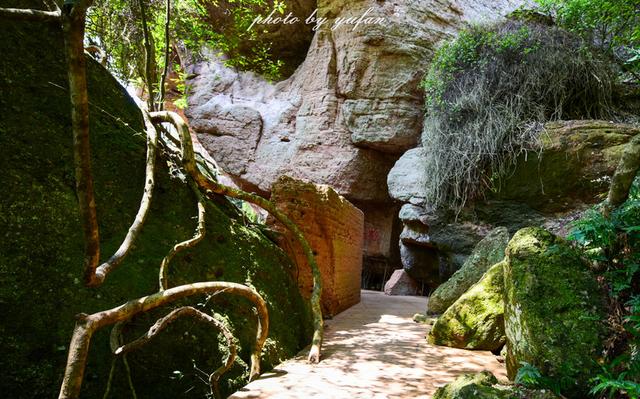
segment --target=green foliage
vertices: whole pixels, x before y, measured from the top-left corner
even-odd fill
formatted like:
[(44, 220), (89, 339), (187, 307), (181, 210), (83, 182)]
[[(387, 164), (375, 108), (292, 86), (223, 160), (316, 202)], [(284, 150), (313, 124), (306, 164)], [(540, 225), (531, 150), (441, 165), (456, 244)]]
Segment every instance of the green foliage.
[(423, 146), (430, 149), (424, 166), (428, 172), (426, 183), (427, 200), (431, 206), (461, 208), (468, 199), (480, 197), (487, 188), (491, 189), (506, 173), (514, 160), (521, 152), (535, 147), (542, 123), (550, 119), (572, 118), (577, 119), (606, 117), (609, 113), (614, 75), (610, 63), (597, 56), (580, 38), (561, 29), (535, 22), (508, 21), (488, 26), (476, 26), (460, 33), (457, 39), (439, 49), (422, 83), (425, 93), (426, 113), (422, 138)]
[(602, 366), (602, 372), (592, 379), (591, 394), (618, 397), (625, 395), (630, 398), (640, 398), (640, 289), (638, 285), (640, 273), (640, 180), (636, 179), (627, 202), (613, 212), (609, 218), (605, 218), (596, 208), (588, 211), (582, 219), (574, 223), (569, 238), (578, 243), (585, 251), (587, 257), (601, 265), (602, 274), (609, 286), (611, 296), (614, 300), (626, 304), (622, 309), (624, 313), (622, 319), (623, 339), (626, 343), (623, 352)]
[(544, 10), (555, 15), (559, 24), (564, 27), (579, 34), (588, 41), (596, 44), (614, 56), (630, 70), (640, 72), (640, 59), (638, 55), (640, 48), (640, 1), (636, 0), (535, 0), (542, 6)]
[[(247, 29), (256, 16), (267, 14), (274, 8), (280, 12), (284, 12), (284, 5), (281, 1), (253, 0), (171, 0), (172, 10), (170, 23), (171, 41), (169, 63), (180, 64), (180, 55), (175, 51), (183, 46), (193, 55), (202, 56), (201, 50), (205, 47), (217, 50), (224, 57), (226, 65), (244, 70), (252, 70), (270, 79), (279, 79), (282, 62), (274, 58), (270, 51), (270, 44), (260, 39), (260, 31), (253, 29)], [(88, 41), (101, 47), (106, 52), (109, 69), (125, 82), (143, 82), (144, 86), (152, 85), (157, 93), (158, 82), (145, 82), (143, 35), (140, 10), (138, 1), (112, 0), (97, 2), (89, 11), (87, 19), (87, 33)], [(166, 7), (166, 0), (143, 0), (146, 8), (146, 15), (151, 35), (150, 40), (155, 51), (154, 56), (155, 74), (159, 76), (164, 67)]]
[(188, 105), (188, 96), (190, 87), (187, 82), (188, 73), (184, 72), (180, 65), (175, 65), (174, 70), (177, 76), (177, 77), (174, 81), (176, 85), (176, 89), (181, 95), (173, 102), (177, 109), (186, 109)]
[(530, 389), (547, 389), (553, 392), (557, 395), (561, 395), (565, 391), (572, 388), (576, 384), (574, 380), (568, 377), (548, 377), (543, 375), (538, 368), (526, 362), (520, 362), (521, 366), (516, 375), (514, 382)]
[(286, 7), (283, 1), (277, 0), (272, 1), (266, 0), (181, 0), (176, 3), (177, 14), (174, 22), (176, 35), (192, 53), (201, 55), (203, 45), (218, 51), (218, 55), (223, 56), (227, 66), (234, 67), (243, 70), (251, 70), (273, 80), (280, 78), (283, 63), (272, 55), (270, 51), (270, 44), (261, 38), (262, 31), (256, 27), (249, 29), (254, 19), (258, 16), (263, 16), (268, 14), (273, 10), (283, 15)]
[(617, 394), (624, 393), (632, 399), (638, 399), (640, 396), (640, 354), (638, 345), (640, 336), (640, 297), (635, 297), (629, 303), (631, 310), (631, 315), (625, 318), (627, 331), (636, 339), (630, 346), (630, 350), (617, 357), (609, 364), (602, 366), (602, 373), (596, 376), (592, 381), (594, 385), (590, 394), (599, 395), (603, 394), (609, 397), (616, 397)]

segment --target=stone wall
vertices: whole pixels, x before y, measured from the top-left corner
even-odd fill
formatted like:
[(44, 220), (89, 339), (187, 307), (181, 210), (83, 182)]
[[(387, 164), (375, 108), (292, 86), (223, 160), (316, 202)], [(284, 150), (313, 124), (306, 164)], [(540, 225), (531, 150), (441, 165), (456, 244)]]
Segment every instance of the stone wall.
[[(273, 186), (271, 198), (278, 208), (290, 217), (299, 227), (312, 247), (322, 275), (323, 288), (322, 301), (323, 313), (329, 316), (337, 314), (360, 301), (364, 223), (364, 214), (329, 186), (305, 182), (282, 176)], [(277, 229), (282, 233), (282, 245), (293, 258), (297, 266), (295, 272), (300, 290), (305, 297), (310, 297), (313, 284), (310, 268), (299, 244), (292, 240), (291, 234), (276, 225)]]

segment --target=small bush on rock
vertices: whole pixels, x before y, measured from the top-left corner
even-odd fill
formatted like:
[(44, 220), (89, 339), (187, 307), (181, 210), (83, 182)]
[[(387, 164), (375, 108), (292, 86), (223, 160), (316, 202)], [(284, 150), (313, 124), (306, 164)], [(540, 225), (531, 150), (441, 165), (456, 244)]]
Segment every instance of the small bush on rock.
[(422, 139), (424, 147), (428, 149), (425, 165), (428, 175), (425, 183), (428, 202), (434, 206), (462, 207), (468, 199), (480, 196), (485, 189), (494, 187), (496, 180), (506, 172), (511, 161), (523, 151), (534, 148), (543, 122), (556, 119), (602, 118), (608, 115), (614, 83), (611, 64), (600, 57), (578, 37), (559, 28), (532, 21), (527, 22), (510, 20), (496, 25), (475, 27), (461, 33), (456, 40), (444, 45), (437, 53), (428, 73), (422, 83), (426, 96), (426, 114)]

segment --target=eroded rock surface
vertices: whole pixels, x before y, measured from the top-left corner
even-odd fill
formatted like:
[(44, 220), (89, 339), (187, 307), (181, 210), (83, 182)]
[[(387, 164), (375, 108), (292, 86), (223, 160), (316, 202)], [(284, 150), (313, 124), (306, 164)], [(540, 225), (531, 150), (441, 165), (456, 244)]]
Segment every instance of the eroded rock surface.
[[(281, 211), (297, 224), (312, 248), (322, 276), (323, 289), (321, 303), (324, 315), (334, 315), (360, 302), (360, 281), (362, 270), (364, 216), (362, 212), (327, 185), (317, 185), (283, 176), (274, 185), (271, 199)], [(288, 231), (281, 229), (287, 242), (284, 246), (296, 262), (295, 276), (303, 296), (310, 297), (313, 285), (311, 270), (301, 247)]]
[[(320, 184), (327, 184), (353, 202), (386, 206), (393, 202), (388, 193), (387, 175), (402, 153), (418, 144), (422, 126), (422, 94), (417, 85), (427, 69), (434, 50), (442, 39), (449, 37), (471, 21), (498, 18), (522, 4), (523, 0), (503, 0), (491, 2), (462, 1), (444, 2), (432, 1), (319, 0), (318, 16), (330, 19), (315, 34), (305, 61), (289, 79), (273, 84), (251, 73), (238, 73), (225, 67), (213, 57), (211, 61), (192, 65), (188, 70), (195, 78), (190, 80), (191, 91), (187, 115), (201, 142), (219, 163), (242, 187), (267, 195), (280, 175), (286, 175)], [(376, 250), (397, 245), (399, 231), (393, 232), (398, 210), (388, 220), (377, 215), (373, 221), (365, 211), (368, 226), (373, 226), (378, 237), (389, 237), (389, 241), (376, 247), (371, 257), (388, 257), (389, 250)], [(362, 15), (368, 11), (368, 16), (386, 18), (383, 25), (342, 26), (332, 30), (335, 19)]]
[(584, 120), (547, 123), (541, 137), (541, 150), (539, 154), (531, 152), (517, 159), (515, 167), (508, 177), (499, 183), (499, 192), (487, 192), (487, 199), (470, 204), (458, 214), (429, 210), (428, 204), (424, 204), (425, 192), (418, 180), (427, 178), (422, 168), (425, 150), (420, 148), (409, 150), (395, 165), (389, 175), (389, 190), (391, 197), (408, 204), (402, 208), (400, 216), (404, 223), (403, 241), (436, 248), (447, 257), (446, 262), (454, 269), (459, 268), (477, 243), (495, 226), (505, 226), (511, 234), (526, 226), (542, 226), (559, 235), (566, 235), (568, 223), (578, 218), (585, 209), (601, 200), (608, 190), (610, 179), (616, 168), (624, 147), (640, 130), (631, 126), (603, 121)]

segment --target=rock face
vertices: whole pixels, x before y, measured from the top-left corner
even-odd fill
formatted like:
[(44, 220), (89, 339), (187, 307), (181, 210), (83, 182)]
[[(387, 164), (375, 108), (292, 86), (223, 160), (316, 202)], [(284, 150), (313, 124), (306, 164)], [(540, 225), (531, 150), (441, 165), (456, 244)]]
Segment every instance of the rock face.
[[(541, 136), (543, 150), (540, 156), (520, 157), (513, 173), (501, 186), (497, 198), (504, 201), (514, 201), (526, 204), (532, 208), (546, 214), (553, 212), (562, 212), (575, 209), (576, 203), (592, 204), (598, 202), (602, 194), (609, 190), (609, 178), (615, 171), (625, 146), (640, 130), (631, 126), (602, 121), (564, 121), (549, 123), (545, 126), (546, 130)], [(523, 180), (534, 184), (522, 184)]]
[(513, 386), (507, 386), (499, 385), (498, 381), (494, 375), (488, 371), (484, 371), (476, 374), (468, 374), (458, 377), (456, 380), (437, 390), (433, 399), (554, 399), (558, 397), (551, 392), (546, 390), (531, 390)]
[[(511, 234), (526, 226), (543, 226), (558, 234), (566, 234), (564, 227), (590, 205), (601, 200), (601, 196), (607, 192), (610, 177), (615, 170), (625, 144), (640, 131), (632, 126), (600, 121), (561, 121), (547, 124), (541, 136), (541, 151), (539, 155), (531, 153), (521, 156), (509, 177), (500, 182), (498, 193), (489, 192), (485, 200), (472, 203), (458, 215), (441, 212), (425, 211), (416, 229), (416, 220), (404, 222), (404, 237), (413, 242), (437, 248), (453, 269), (459, 268), (477, 242), (495, 226), (506, 226)], [(418, 148), (406, 152), (396, 164), (389, 174), (389, 192), (392, 197), (400, 201), (428, 208), (424, 203), (425, 193), (423, 187), (416, 179), (425, 178), (420, 170), (425, 149)]]
[[(305, 236), (313, 250), (322, 275), (323, 290), (321, 301), (324, 314), (329, 316), (337, 314), (359, 302), (361, 285), (363, 242), (364, 216), (362, 212), (328, 186), (304, 182), (287, 177), (282, 177), (274, 184), (271, 199), (277, 207), (296, 223)], [(297, 267), (295, 271), (302, 296), (310, 297), (313, 285), (312, 274), (303, 252), (297, 241), (293, 240), (288, 231), (283, 231), (288, 242), (283, 248), (289, 248), (290, 255), (295, 259)]]
[(600, 369), (595, 360), (601, 351), (604, 328), (604, 295), (587, 265), (565, 241), (540, 228), (527, 228), (517, 232), (507, 247), (504, 271), (505, 275), (505, 328), (508, 341), (506, 362), (509, 377), (513, 378), (523, 361), (538, 367), (543, 375), (568, 378), (575, 381), (575, 386), (566, 392), (574, 392), (574, 397), (583, 397), (588, 387), (588, 381)]
[(496, 264), (489, 269), (480, 280), (450, 306), (442, 316), (438, 319), (428, 334), (428, 341), (432, 344), (468, 349), (488, 350), (493, 351), (500, 349), (506, 343), (504, 324), (504, 302), (503, 297), (504, 283), (503, 262)]
[(415, 295), (419, 292), (419, 287), (415, 280), (403, 269), (400, 269), (395, 271), (385, 285), (384, 289), (385, 295), (396, 295), (400, 296)]
[(425, 153), (426, 149), (419, 147), (405, 152), (395, 164), (389, 173), (387, 179), (389, 194), (394, 199), (416, 205), (425, 205), (425, 200), (424, 183), (427, 177), (425, 170), (420, 166), (425, 163), (421, 161), (426, 157)]
[[(421, 131), (423, 98), (418, 85), (439, 42), (453, 34), (469, 22), (500, 17), (523, 4), (524, 0), (504, 0), (489, 2), (464, 1), (448, 2), (435, 1), (318, 0), (318, 16), (329, 19), (315, 34), (305, 61), (288, 80), (274, 84), (249, 73), (237, 73), (222, 66), (216, 59), (191, 66), (188, 70), (195, 78), (189, 81), (191, 89), (187, 114), (190, 123), (202, 143), (225, 171), (232, 175), (241, 187), (267, 194), (279, 176), (286, 175), (330, 186), (363, 209), (365, 204), (388, 206), (393, 202), (389, 197), (386, 183), (388, 173), (403, 152), (417, 145)], [(396, 219), (365, 213), (366, 225), (375, 227), (379, 237), (392, 237), (382, 247), (396, 246), (399, 232), (393, 233)], [(332, 29), (336, 19), (364, 15), (383, 18), (387, 21), (381, 25), (342, 26)], [(387, 258), (388, 262), (397, 263), (398, 259)]]
[(500, 262), (504, 257), (504, 252), (510, 237), (507, 229), (502, 226), (490, 232), (482, 241), (480, 241), (463, 265), (451, 278), (441, 285), (430, 295), (428, 305), (428, 312), (437, 314), (444, 312), (474, 284), (479, 281), (487, 270), (493, 265)]
[[(76, 316), (80, 312), (90, 313), (115, 307), (128, 300), (157, 292), (159, 263), (175, 244), (193, 236), (197, 209), (193, 193), (181, 180), (171, 178), (165, 162), (158, 158), (155, 190), (150, 212), (136, 244), (122, 265), (110, 275), (102, 288), (87, 288), (82, 285), (83, 241), (75, 192), (69, 94), (50, 83), (64, 86), (67, 80), (63, 36), (60, 25), (2, 20), (0, 34), (7, 40), (0, 42), (0, 92), (0, 104), (12, 114), (0, 120), (0, 161), (3, 194), (0, 198), (0, 229), (7, 234), (0, 240), (1, 308), (0, 343), (2, 347), (0, 391), (15, 399), (57, 397)], [(293, 267), (287, 255), (257, 229), (245, 226), (234, 207), (222, 201), (207, 204), (207, 236), (199, 245), (174, 257), (169, 276), (171, 285), (216, 280), (243, 283), (250, 281), (267, 302), (270, 319), (269, 344), (261, 359), (265, 368), (295, 354), (310, 341), (310, 313), (289, 271)], [(107, 257), (119, 246), (137, 212), (143, 189), (146, 153), (142, 115), (123, 87), (101, 66), (88, 59), (92, 156), (103, 257)], [(218, 348), (218, 337), (210, 329), (186, 320), (179, 320), (145, 349), (128, 354), (132, 378), (139, 398), (182, 398), (188, 388), (195, 397), (205, 397), (211, 390), (193, 374), (193, 361), (204, 370), (216, 370), (225, 358)], [(238, 341), (238, 355), (248, 364), (250, 351), (255, 343), (256, 317), (245, 304), (223, 293), (208, 303), (216, 312), (226, 316)], [(109, 329), (103, 329), (93, 337), (81, 398), (102, 398), (114, 358), (109, 348)], [(140, 336), (165, 312), (141, 316), (126, 325), (123, 338), (127, 342)], [(231, 376), (224, 376), (220, 386), (226, 396), (246, 382), (247, 367), (237, 363)], [(110, 394), (116, 398), (130, 397), (131, 391), (118, 362)], [(14, 1), (12, 6), (42, 8), (42, 1)], [(182, 380), (166, 378), (177, 370), (184, 373)]]

